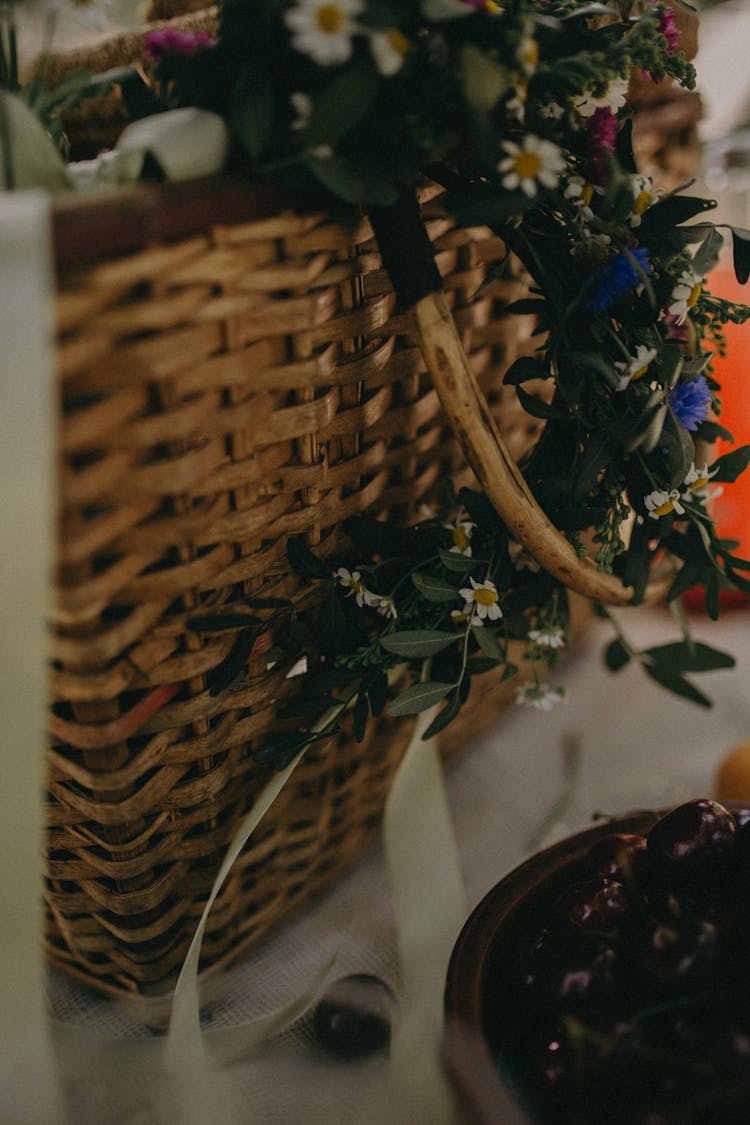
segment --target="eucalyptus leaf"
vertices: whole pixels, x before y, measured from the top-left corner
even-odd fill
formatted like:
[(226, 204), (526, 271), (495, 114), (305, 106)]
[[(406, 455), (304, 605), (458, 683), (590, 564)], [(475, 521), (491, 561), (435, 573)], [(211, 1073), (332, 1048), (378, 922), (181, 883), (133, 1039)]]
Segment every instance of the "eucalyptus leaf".
[(455, 602), (458, 598), (458, 590), (444, 580), (429, 574), (415, 572), (412, 576), (412, 583), (426, 600), (434, 602)]
[(732, 226), (731, 228), (733, 239), (733, 262), (736, 278), (740, 284), (745, 284), (750, 276), (750, 230)]
[(605, 651), (604, 658), (606, 666), (611, 672), (617, 672), (631, 661), (631, 654), (627, 648), (619, 638), (615, 638), (607, 647)]
[(290, 537), (287, 544), (287, 557), (292, 568), (300, 577), (316, 579), (331, 578), (331, 571), (312, 551), (301, 537)]
[(504, 376), (503, 383), (507, 385), (516, 385), (532, 379), (549, 379), (549, 373), (538, 359), (531, 356), (521, 356), (509, 367)]
[(311, 146), (323, 143), (333, 145), (354, 128), (373, 105), (378, 91), (379, 78), (374, 68), (364, 67), (358, 62), (342, 68), (329, 83), (315, 94), (311, 115), (305, 131), (306, 143)]
[(422, 736), (422, 740), (428, 740), (442, 731), (456, 718), (459, 713), (461, 706), (461, 701), (458, 692), (455, 691), (445, 706), (441, 709), (427, 728)]
[(568, 416), (565, 410), (528, 393), (520, 385), (516, 387), (516, 392), (523, 408), (527, 413), (534, 417), (547, 420), (550, 419), (564, 419)]
[(660, 664), (653, 664), (643, 663), (644, 670), (648, 676), (661, 686), (674, 694), (709, 709), (712, 705), (711, 700), (684, 677), (664, 667)]
[(717, 264), (724, 240), (720, 232), (712, 226), (693, 258), (693, 271), (697, 276), (702, 277), (709, 273)]
[(452, 683), (434, 682), (420, 682), (409, 687), (392, 701), (387, 708), (388, 714), (394, 717), (417, 714), (423, 712), (436, 704), (452, 691), (456, 685)]
[(35, 114), (20, 97), (0, 89), (0, 190), (18, 190), (41, 188), (53, 191), (69, 189), (72, 185), (61, 156)]
[(466, 574), (478, 569), (486, 566), (487, 560), (478, 559), (464, 555), (457, 551), (452, 551), (439, 548), (438, 554), (443, 564), (449, 571), (462, 574)]
[(730, 655), (700, 642), (687, 642), (673, 643), (653, 647), (645, 650), (645, 654), (662, 666), (670, 668), (678, 672), (698, 672), (734, 668), (736, 660)]
[(364, 691), (360, 691), (357, 697), (355, 705), (353, 709), (353, 728), (355, 739), (359, 744), (363, 741), (366, 733), (367, 723), (369, 715), (369, 706), (367, 696)]
[(402, 656), (424, 658), (435, 654), (457, 642), (458, 634), (435, 630), (405, 630), (392, 633), (380, 639), (380, 645), (387, 651)]
[(744, 445), (718, 458), (711, 468), (716, 470), (711, 479), (716, 482), (729, 483), (734, 482), (747, 467), (750, 462), (750, 445)]
[(473, 627), (471, 633), (480, 649), (490, 658), (497, 663), (503, 663), (505, 656), (495, 634), (490, 628), (482, 627)]

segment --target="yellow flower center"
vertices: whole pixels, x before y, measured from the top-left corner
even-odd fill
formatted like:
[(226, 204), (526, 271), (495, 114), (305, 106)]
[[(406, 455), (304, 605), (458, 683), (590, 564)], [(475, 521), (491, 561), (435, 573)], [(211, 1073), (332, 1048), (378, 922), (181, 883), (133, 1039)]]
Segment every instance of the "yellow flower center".
[(543, 166), (540, 158), (536, 153), (527, 151), (522, 151), (514, 158), (514, 172), (522, 179), (535, 179)]
[(672, 500), (668, 500), (654, 509), (655, 513), (658, 517), (665, 515), (674, 510), (674, 505)]
[(392, 29), (387, 32), (387, 38), (390, 45), (397, 54), (401, 57), (405, 56), (409, 48), (409, 43), (405, 36), (397, 29)]
[(692, 288), (686, 303), (688, 308), (693, 308), (695, 305), (701, 293), (702, 289), (701, 285), (699, 283), (695, 283)]
[(645, 364), (633, 372), (630, 377), (631, 381), (637, 380), (643, 376), (647, 371), (650, 365)]
[(528, 39), (525, 43), (523, 53), (524, 62), (529, 66), (535, 66), (539, 58), (539, 48), (535, 39)]
[(585, 184), (581, 191), (581, 201), (586, 207), (590, 204), (593, 194), (594, 189), (592, 184)]
[(352, 577), (347, 580), (347, 584), (354, 592), (359, 593), (363, 590), (363, 586), (360, 582)]
[(498, 594), (494, 591), (483, 587), (474, 590), (474, 600), (477, 604), (487, 606), (494, 605), (498, 600)]
[(321, 4), (316, 12), (316, 19), (319, 29), (326, 33), (335, 33), (339, 31), (344, 23), (344, 15), (340, 7), (336, 4)]
[(708, 476), (701, 476), (691, 483), (689, 484), (688, 488), (692, 491), (696, 491), (701, 489), (705, 487), (708, 483)]
[(493, 0), (485, 0), (485, 9), (488, 13), (493, 14), (498, 14), (502, 12), (501, 6)]
[(647, 209), (650, 206), (652, 197), (650, 192), (643, 189), (635, 199), (632, 210), (635, 215), (641, 216)]
[(452, 537), (454, 545), (463, 551), (469, 544), (469, 538), (461, 525), (457, 525), (452, 532)]

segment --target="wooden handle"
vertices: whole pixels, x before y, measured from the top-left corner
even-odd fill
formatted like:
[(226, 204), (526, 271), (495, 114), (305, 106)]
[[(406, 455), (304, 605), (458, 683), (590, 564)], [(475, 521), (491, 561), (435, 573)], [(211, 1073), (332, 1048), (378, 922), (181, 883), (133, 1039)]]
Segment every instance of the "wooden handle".
[[(435, 293), (422, 298), (413, 308), (421, 349), (436, 390), (451, 426), (483, 490), (512, 535), (545, 570), (571, 590), (609, 605), (626, 605), (633, 601), (634, 591), (615, 576), (598, 570), (592, 560), (580, 558), (571, 544), (555, 527), (538, 504), (504, 443), (469, 364), (457, 333), (451, 312), (443, 293)], [(673, 577), (671, 573), (653, 579), (641, 600), (651, 602), (663, 599)]]

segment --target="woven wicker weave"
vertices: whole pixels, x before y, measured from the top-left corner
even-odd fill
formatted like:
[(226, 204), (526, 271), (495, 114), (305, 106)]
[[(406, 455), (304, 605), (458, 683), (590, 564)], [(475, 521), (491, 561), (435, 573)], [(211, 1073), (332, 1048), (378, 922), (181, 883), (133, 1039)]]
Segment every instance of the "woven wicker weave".
[[(449, 475), (460, 484), (472, 482), (428, 379), (407, 318), (398, 313), (366, 219), (352, 232), (322, 215), (285, 210), (274, 193), (218, 181), (120, 191), (96, 201), (62, 202), (56, 212), (58, 358), (61, 410), (59, 441), (60, 529), (52, 651), (47, 870), (48, 952), (54, 964), (110, 993), (165, 991), (174, 977), (236, 824), (268, 776), (251, 757), (272, 727), (276, 705), (296, 690), (287, 665), (268, 663), (269, 636), (255, 646), (238, 680), (214, 695), (210, 689), (237, 641), (237, 630), (199, 635), (185, 623), (199, 612), (243, 608), (243, 595), (290, 596), (301, 589), (285, 558), (287, 536), (301, 535), (325, 557), (343, 546), (342, 519), (367, 511), (409, 521)], [(270, 927), (357, 857), (377, 826), (390, 782), (409, 737), (411, 722), (384, 720), (361, 746), (346, 733), (310, 751), (235, 866), (210, 917), (204, 945), (203, 968), (217, 967), (264, 936)], [(437, 188), (423, 191), (423, 211), (464, 345), (514, 455), (526, 450), (539, 424), (521, 411), (512, 387), (502, 387), (503, 368), (538, 344), (530, 318), (503, 316), (504, 306), (525, 291), (522, 279), (494, 280), (479, 291), (489, 266), (503, 258), (503, 245), (485, 230), (456, 230), (440, 211)], [(507, 684), (471, 710), (471, 730), (480, 729), (508, 698)], [(466, 738), (466, 725), (446, 731), (445, 751)]]

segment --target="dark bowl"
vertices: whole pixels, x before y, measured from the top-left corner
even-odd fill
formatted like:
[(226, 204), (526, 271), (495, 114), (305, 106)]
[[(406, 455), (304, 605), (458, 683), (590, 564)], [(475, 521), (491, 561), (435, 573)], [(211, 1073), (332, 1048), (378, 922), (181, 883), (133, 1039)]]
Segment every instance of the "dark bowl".
[(600, 824), (569, 837), (536, 854), (512, 871), (486, 895), (466, 921), (452, 953), (446, 980), (445, 1001), (444, 1065), (478, 1125), (519, 1125), (533, 1120), (507, 1077), (501, 1074), (497, 1060), (498, 1045), (513, 1026), (515, 1011), (503, 1001), (511, 993), (510, 974), (520, 952), (538, 932), (551, 897), (574, 878), (594, 840), (614, 832), (646, 834), (663, 811), (640, 811)]

